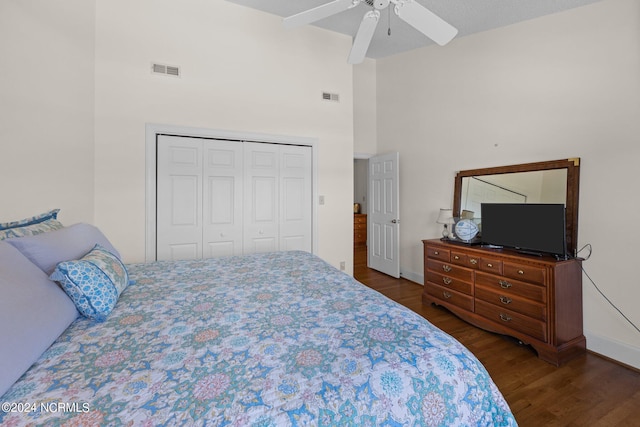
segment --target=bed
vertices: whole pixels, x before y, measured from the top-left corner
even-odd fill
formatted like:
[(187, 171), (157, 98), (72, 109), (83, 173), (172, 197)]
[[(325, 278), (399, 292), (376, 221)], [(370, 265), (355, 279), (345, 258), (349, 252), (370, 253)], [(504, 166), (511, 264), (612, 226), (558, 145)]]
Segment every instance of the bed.
[[(1, 397), (0, 424), (12, 426), (33, 425), (118, 425), (297, 426), (301, 425), (442, 426), (512, 426), (517, 425), (508, 405), (482, 365), (465, 347), (420, 316), (340, 272), (316, 256), (296, 251), (190, 261), (166, 261), (126, 265), (127, 283), (111, 313), (100, 321), (78, 316)], [(0, 241), (0, 256), (7, 244)]]

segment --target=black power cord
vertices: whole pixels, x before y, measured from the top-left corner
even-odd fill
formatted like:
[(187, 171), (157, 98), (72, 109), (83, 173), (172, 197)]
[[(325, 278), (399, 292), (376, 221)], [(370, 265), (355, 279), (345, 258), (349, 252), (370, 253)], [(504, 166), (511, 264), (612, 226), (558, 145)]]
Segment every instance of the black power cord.
[[(600, 289), (586, 271), (582, 265), (581, 267), (582, 271), (592, 284), (594, 287), (603, 298), (622, 316), (636, 331), (640, 333), (640, 328), (631, 321)], [(587, 257), (582, 259), (586, 261), (589, 259), (592, 253), (592, 248), (591, 244), (587, 244), (576, 252), (579, 253), (586, 248), (590, 249)]]

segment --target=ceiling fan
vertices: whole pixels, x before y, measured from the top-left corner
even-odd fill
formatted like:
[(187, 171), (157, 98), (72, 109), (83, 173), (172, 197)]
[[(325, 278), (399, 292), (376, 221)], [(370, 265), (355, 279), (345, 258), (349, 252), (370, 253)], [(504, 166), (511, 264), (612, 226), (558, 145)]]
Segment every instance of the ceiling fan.
[(347, 62), (353, 64), (362, 63), (372, 39), (380, 17), (380, 10), (384, 10), (393, 2), (395, 15), (422, 33), (441, 46), (445, 45), (456, 36), (458, 30), (414, 0), (335, 0), (330, 2), (285, 18), (283, 22), (286, 28), (292, 28), (309, 24), (353, 8), (363, 2), (374, 8), (365, 13), (353, 42), (352, 48)]

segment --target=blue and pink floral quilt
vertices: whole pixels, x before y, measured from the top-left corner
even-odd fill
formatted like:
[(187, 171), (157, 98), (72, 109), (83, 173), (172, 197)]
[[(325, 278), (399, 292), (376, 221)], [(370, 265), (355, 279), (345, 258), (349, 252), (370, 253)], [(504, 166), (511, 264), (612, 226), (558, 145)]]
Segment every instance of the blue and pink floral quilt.
[(505, 400), (479, 361), (462, 345), (418, 315), (365, 286), (316, 257), (304, 252), (282, 252), (194, 261), (169, 261), (127, 265), (133, 284), (124, 291), (113, 313), (101, 324), (79, 317), (0, 401), (23, 404), (22, 411), (0, 411), (0, 424), (9, 426), (36, 425), (93, 426), (340, 426), (513, 426), (517, 425)]

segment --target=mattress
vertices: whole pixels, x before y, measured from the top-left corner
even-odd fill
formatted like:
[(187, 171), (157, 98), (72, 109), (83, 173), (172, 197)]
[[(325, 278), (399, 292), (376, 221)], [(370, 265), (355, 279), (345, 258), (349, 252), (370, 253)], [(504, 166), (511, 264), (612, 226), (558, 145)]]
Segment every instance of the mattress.
[(441, 426), (513, 426), (517, 424), (503, 397), (481, 363), (464, 346), (419, 315), (367, 287), (307, 252), (279, 252), (236, 257), (186, 261), (167, 261), (126, 265), (133, 282), (122, 294), (114, 310), (102, 324), (79, 317), (1, 399), (0, 423), (11, 425), (119, 425), (296, 426), (302, 425)]

